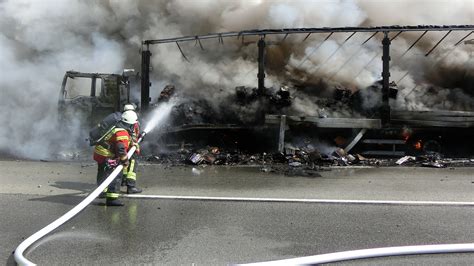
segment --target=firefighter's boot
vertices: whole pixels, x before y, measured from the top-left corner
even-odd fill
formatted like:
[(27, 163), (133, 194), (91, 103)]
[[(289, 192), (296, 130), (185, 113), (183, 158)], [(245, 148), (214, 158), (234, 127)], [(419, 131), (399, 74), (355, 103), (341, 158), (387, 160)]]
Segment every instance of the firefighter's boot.
[(127, 186), (127, 194), (135, 194), (143, 192), (141, 191), (143, 190), (134, 186)]

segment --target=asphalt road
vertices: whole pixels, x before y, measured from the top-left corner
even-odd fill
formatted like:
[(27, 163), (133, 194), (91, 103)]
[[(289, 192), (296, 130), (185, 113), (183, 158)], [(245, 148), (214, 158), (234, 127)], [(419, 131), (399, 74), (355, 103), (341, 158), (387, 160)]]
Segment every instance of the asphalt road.
[[(143, 199), (124, 199), (126, 207), (105, 207), (100, 199), (72, 220), (40, 241), (26, 253), (26, 257), (39, 265), (88, 264), (191, 264), (220, 265), (280, 259), (357, 249), (406, 245), (474, 242), (474, 206), (429, 206), (350, 204), (287, 203)], [(197, 168), (151, 165), (142, 167), (139, 182), (145, 189), (144, 193), (152, 195), (191, 195), (212, 196), (392, 200), (474, 201), (472, 169), (381, 168), (377, 169), (339, 169), (321, 172), (319, 177), (289, 177), (278, 173), (260, 172), (260, 168), (231, 168), (219, 167)], [(0, 244), (0, 254), (8, 265), (13, 263), (11, 253), (21, 241), (67, 211), (84, 198), (85, 194), (94, 188), (95, 168), (92, 164), (2, 161), (0, 165), (2, 171), (0, 193), (0, 233), (2, 237)], [(397, 257), (354, 261), (342, 264), (371, 265), (389, 264), (393, 265), (420, 264), (474, 264), (474, 254), (452, 254)]]

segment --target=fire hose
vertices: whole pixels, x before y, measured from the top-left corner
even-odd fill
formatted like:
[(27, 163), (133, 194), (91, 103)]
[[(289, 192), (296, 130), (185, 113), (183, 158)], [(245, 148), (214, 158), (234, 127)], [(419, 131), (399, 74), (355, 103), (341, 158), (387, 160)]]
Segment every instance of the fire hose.
[(434, 254), (457, 253), (470, 252), (474, 252), (474, 243), (467, 243), (465, 244), (450, 244), (428, 245), (404, 246), (379, 248), (355, 250), (323, 254), (319, 255), (287, 259), (262, 262), (255, 263), (241, 264), (240, 265), (268, 266), (281, 265), (317, 265), (325, 263), (331, 263), (351, 260), (393, 256), (413, 255)]
[[(17, 264), (22, 265), (37, 265), (25, 258), (23, 254), (25, 250), (37, 241), (63, 224), (75, 216), (89, 205), (94, 199), (98, 197), (101, 192), (115, 179), (118, 174), (122, 172), (124, 166), (120, 163), (107, 178), (90, 194), (86, 198), (73, 208), (69, 211), (51, 223), (32, 235), (26, 239), (15, 249), (14, 254), (14, 258)], [(127, 158), (130, 159), (136, 150), (136, 146), (134, 146), (127, 152)], [(136, 143), (140, 143), (148, 132), (144, 131)]]

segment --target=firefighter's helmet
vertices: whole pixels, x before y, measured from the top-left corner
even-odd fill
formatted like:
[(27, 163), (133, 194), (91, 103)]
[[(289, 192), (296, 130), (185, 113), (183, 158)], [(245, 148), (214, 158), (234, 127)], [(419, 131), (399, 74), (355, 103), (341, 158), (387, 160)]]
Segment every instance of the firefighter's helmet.
[(126, 111), (135, 111), (136, 108), (135, 107), (133, 104), (125, 104), (123, 109), (124, 113)]
[(128, 124), (132, 125), (136, 123), (138, 118), (137, 114), (133, 111), (129, 110), (122, 113), (121, 121), (127, 124)]

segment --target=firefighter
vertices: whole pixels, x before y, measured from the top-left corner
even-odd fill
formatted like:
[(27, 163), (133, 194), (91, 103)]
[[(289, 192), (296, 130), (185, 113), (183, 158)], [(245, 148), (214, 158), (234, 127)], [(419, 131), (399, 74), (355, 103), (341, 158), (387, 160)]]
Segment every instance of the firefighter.
[[(97, 177), (98, 181), (103, 182), (105, 179), (119, 163), (123, 164), (125, 169), (129, 169), (132, 164), (127, 157), (127, 153), (129, 149), (134, 143), (131, 136), (133, 131), (134, 125), (137, 121), (137, 114), (133, 111), (126, 111), (122, 113), (121, 120), (112, 131), (105, 138), (103, 144), (96, 144), (94, 152), (94, 159), (98, 164), (98, 172)], [(123, 206), (123, 203), (118, 199), (119, 195), (122, 176), (117, 176), (105, 190), (106, 204), (108, 206)], [(135, 175), (133, 166), (132, 170), (126, 172), (131, 178)], [(127, 187), (127, 193), (137, 193), (135, 192), (129, 191), (129, 187)]]
[(131, 127), (133, 127), (131, 135), (131, 145), (135, 145), (137, 147), (136, 150), (135, 154), (133, 154), (129, 161), (129, 162), (128, 166), (124, 167), (123, 171), (122, 184), (123, 186), (127, 185), (127, 194), (131, 194), (140, 193), (142, 192), (142, 189), (136, 187), (136, 171), (138, 164), (138, 162), (135, 156), (140, 154), (140, 147), (138, 143), (137, 142), (137, 138), (134, 133), (135, 125), (138, 123), (134, 123), (136, 124)]
[[(140, 147), (138, 141), (140, 134), (140, 124), (138, 120), (138, 114), (137, 116), (137, 120), (133, 126), (133, 129), (131, 133), (131, 137), (132, 141), (137, 148), (135, 153), (130, 160), (130, 163), (128, 167), (124, 167), (123, 174), (122, 182), (121, 186), (127, 186), (127, 193), (130, 194), (141, 193), (143, 189), (136, 187), (136, 171), (138, 164), (137, 158), (136, 158), (135, 154), (138, 155), (140, 154)], [(134, 104), (125, 104), (123, 110), (124, 108), (124, 113), (128, 111), (131, 112), (135, 112), (136, 108)]]

